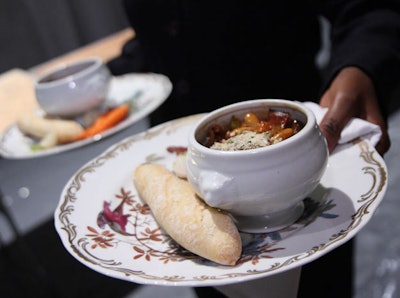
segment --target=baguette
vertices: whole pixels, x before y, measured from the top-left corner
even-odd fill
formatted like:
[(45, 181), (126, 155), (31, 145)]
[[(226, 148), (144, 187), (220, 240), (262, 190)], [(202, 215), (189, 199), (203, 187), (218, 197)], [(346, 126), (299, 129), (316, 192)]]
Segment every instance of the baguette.
[(25, 134), (41, 139), (41, 145), (46, 148), (54, 146), (58, 144), (67, 143), (73, 141), (77, 136), (83, 132), (83, 127), (77, 122), (73, 120), (59, 119), (48, 119), (41, 116), (33, 112), (22, 115), (17, 121), (17, 126), (20, 131)]
[(224, 265), (235, 265), (241, 254), (242, 246), (240, 235), (233, 221), (229, 215), (223, 212), (209, 206), (200, 198), (196, 194), (189, 182), (178, 177), (161, 165), (151, 164), (143, 164), (136, 168), (134, 174), (134, 183), (139, 195), (144, 202), (148, 204), (158, 224), (178, 243), (183, 247), (195, 254), (217, 263)]

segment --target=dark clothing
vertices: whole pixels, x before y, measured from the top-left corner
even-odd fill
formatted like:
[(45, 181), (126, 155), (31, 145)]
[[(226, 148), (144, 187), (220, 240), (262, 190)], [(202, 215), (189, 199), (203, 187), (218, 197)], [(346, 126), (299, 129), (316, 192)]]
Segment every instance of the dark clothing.
[[(371, 77), (375, 85), (382, 109), (400, 79), (400, 0), (317, 0), (313, 1), (283, 0), (275, 1), (201, 0), (124, 0), (125, 10), (137, 36), (124, 47), (122, 56), (108, 64), (114, 75), (129, 72), (154, 72), (164, 74), (170, 78), (174, 87), (170, 98), (151, 115), (152, 125), (186, 115), (210, 111), (233, 102), (259, 98), (279, 98), (303, 101), (317, 101), (337, 73), (345, 66), (357, 66)], [(304, 267), (298, 297), (352, 297), (352, 240), (338, 249)], [(321, 37), (319, 16), (323, 16), (331, 23), (331, 60), (323, 72), (315, 65), (315, 56), (320, 49)], [(209, 288), (197, 289), (200, 296), (206, 295)]]
[[(317, 101), (336, 73), (345, 66), (358, 66), (371, 76), (376, 85), (380, 100), (389, 97), (400, 75), (400, 5), (398, 0), (388, 1), (384, 0), (302, 1), (291, 0), (271, 1), (249, 1), (221, 0), (217, 1), (141, 0), (125, 0), (124, 5), (131, 24), (136, 33), (136, 38), (129, 43), (119, 61), (110, 63), (110, 67), (114, 74), (137, 71), (147, 71), (165, 74), (171, 79), (174, 89), (168, 101), (151, 116), (153, 124), (190, 114), (209, 111), (229, 103), (256, 98), (280, 98), (304, 101)], [(315, 63), (315, 57), (320, 48), (321, 36), (318, 18), (321, 14), (332, 23), (332, 58), (322, 77)]]

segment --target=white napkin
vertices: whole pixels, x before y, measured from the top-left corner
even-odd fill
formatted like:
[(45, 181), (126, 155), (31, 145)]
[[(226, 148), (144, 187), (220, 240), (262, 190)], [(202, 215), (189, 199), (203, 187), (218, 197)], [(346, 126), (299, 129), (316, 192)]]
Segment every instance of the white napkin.
[[(369, 140), (372, 145), (376, 146), (381, 136), (381, 130), (379, 126), (362, 119), (358, 118), (352, 118), (341, 132), (341, 135), (338, 143), (341, 144), (347, 143), (361, 137), (361, 138)], [(310, 109), (315, 115), (318, 124), (320, 122), (327, 111), (327, 108), (323, 108), (319, 105), (315, 103), (311, 102), (304, 102), (304, 105)]]

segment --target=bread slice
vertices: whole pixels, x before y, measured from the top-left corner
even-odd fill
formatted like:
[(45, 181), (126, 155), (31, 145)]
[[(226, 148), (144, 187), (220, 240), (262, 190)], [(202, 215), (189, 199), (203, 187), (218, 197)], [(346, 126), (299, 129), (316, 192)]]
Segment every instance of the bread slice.
[(200, 198), (196, 194), (189, 182), (178, 177), (161, 165), (153, 164), (143, 164), (136, 168), (134, 174), (134, 184), (142, 200), (148, 204), (158, 224), (180, 245), (193, 253), (212, 261), (224, 265), (235, 265), (241, 254), (242, 246), (240, 235), (233, 221), (229, 215), (223, 212), (209, 206)]

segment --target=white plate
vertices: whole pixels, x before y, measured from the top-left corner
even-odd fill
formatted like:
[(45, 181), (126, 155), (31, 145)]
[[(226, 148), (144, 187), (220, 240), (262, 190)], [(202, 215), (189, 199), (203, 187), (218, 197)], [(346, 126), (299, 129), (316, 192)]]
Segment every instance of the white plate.
[[(370, 219), (383, 197), (387, 184), (387, 169), (383, 160), (369, 143), (363, 140), (350, 144), (342, 145), (330, 156), (328, 167), (319, 187), (305, 202), (306, 208), (304, 214), (295, 224), (281, 231), (267, 234), (242, 234), (244, 242), (243, 254), (238, 264), (232, 267), (218, 265), (196, 256), (178, 247), (168, 236), (163, 234), (153, 217), (148, 207), (141, 202), (133, 185), (132, 176), (134, 170), (140, 163), (153, 162), (159, 163), (171, 169), (176, 156), (165, 149), (170, 146), (186, 146), (189, 129), (201, 115), (196, 115), (172, 121), (121, 141), (82, 167), (67, 183), (61, 195), (60, 201), (55, 213), (55, 225), (65, 247), (74, 257), (85, 265), (105, 275), (141, 284), (184, 286), (212, 286), (229, 284), (263, 277), (285, 271), (313, 261), (352, 238)], [(104, 223), (101, 214), (104, 202), (109, 203), (112, 211), (117, 208), (124, 215), (129, 215), (125, 233), (114, 226)]]
[(32, 150), (31, 147), (34, 141), (20, 132), (15, 124), (5, 131), (0, 140), (0, 155), (6, 158), (13, 159), (20, 159), (36, 157), (54, 154), (80, 147), (94, 142), (122, 130), (144, 118), (162, 104), (168, 97), (172, 89), (172, 85), (169, 79), (164, 75), (149, 73), (141, 74), (128, 74), (121, 76), (113, 77), (106, 103), (121, 103), (132, 98), (135, 102), (136, 108), (124, 121), (113, 127), (94, 137), (71, 143), (56, 146), (48, 149), (38, 150)]

